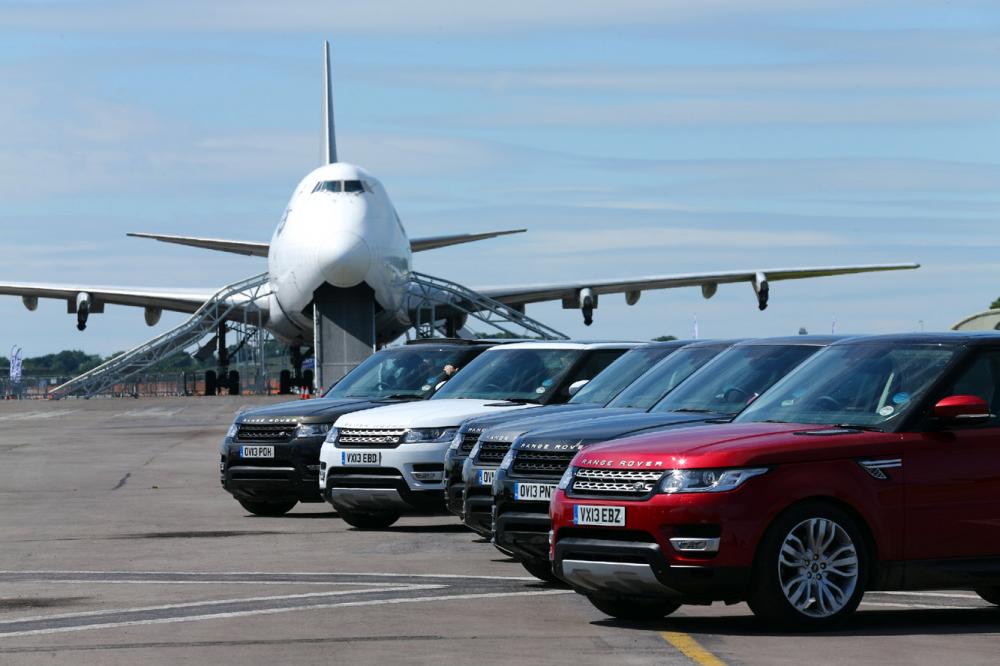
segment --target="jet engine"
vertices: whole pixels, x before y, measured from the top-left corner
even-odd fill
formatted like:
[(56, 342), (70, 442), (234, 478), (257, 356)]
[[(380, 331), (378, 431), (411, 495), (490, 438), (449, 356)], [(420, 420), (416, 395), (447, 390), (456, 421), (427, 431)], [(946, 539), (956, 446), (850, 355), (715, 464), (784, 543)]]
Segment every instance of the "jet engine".
[(80, 331), (85, 330), (90, 312), (91, 304), (91, 298), (88, 292), (81, 292), (77, 294), (76, 300), (77, 328)]
[(754, 277), (752, 285), (757, 297), (759, 310), (763, 311), (767, 308), (769, 295), (769, 285), (766, 277), (762, 272), (757, 272)]

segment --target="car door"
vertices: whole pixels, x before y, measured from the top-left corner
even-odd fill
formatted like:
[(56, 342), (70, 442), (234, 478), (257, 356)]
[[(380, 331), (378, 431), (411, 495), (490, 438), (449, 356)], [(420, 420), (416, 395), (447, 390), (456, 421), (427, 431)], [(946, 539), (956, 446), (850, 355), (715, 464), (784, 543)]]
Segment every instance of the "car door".
[(942, 560), (954, 558), (996, 558), (1000, 565), (1000, 417), (1000, 350), (985, 349), (975, 353), (953, 381), (933, 397), (932, 403), (949, 395), (975, 395), (987, 401), (993, 415), (988, 422), (965, 426), (952, 424), (936, 428), (930, 419), (922, 432), (904, 434), (910, 441), (904, 442), (903, 471), (905, 482), (905, 556), (907, 560)]

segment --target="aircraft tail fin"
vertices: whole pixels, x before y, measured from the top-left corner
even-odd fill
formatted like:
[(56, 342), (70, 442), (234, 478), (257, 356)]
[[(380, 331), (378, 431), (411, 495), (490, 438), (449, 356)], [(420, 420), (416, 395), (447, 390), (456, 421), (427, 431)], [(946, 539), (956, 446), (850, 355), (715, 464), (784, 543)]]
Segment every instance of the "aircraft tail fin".
[(338, 162), (337, 156), (335, 133), (330, 65), (329, 45), (329, 41), (324, 41), (324, 108), (325, 158), (327, 164)]

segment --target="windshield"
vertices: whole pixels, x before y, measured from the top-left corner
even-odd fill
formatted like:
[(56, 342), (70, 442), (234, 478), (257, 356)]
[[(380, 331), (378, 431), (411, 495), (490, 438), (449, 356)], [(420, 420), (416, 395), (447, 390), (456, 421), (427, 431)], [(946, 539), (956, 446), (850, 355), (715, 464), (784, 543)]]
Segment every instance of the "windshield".
[(656, 364), (660, 360), (680, 348), (675, 346), (656, 345), (649, 347), (641, 347), (630, 350), (605, 368), (569, 400), (569, 404), (591, 404), (604, 406), (630, 384)]
[(891, 346), (880, 344), (857, 344), (837, 346), (827, 349), (800, 372), (794, 374), (740, 417), (739, 421), (771, 421), (839, 425), (851, 424), (886, 429), (917, 403), (954, 357), (956, 350), (944, 347), (921, 345), (904, 346), (895, 343)]
[(481, 355), (435, 395), (433, 399), (462, 398), (493, 400), (520, 400), (542, 403), (555, 391), (563, 377), (584, 352), (578, 349), (545, 349), (499, 348)]
[(625, 389), (606, 405), (609, 408), (631, 408), (648, 410), (693, 373), (726, 348), (716, 346), (696, 346), (682, 348), (661, 361)]
[(447, 350), (410, 346), (383, 350), (371, 356), (353, 369), (325, 394), (323, 398), (373, 398), (402, 397), (427, 398), (433, 393), (437, 384), (445, 379), (444, 366), (460, 367), (464, 364), (471, 350), (458, 348)]
[(732, 347), (721, 354), (709, 365), (654, 406), (650, 412), (703, 412), (734, 416), (785, 375), (807, 358), (818, 351), (819, 347), (808, 345), (749, 345)]

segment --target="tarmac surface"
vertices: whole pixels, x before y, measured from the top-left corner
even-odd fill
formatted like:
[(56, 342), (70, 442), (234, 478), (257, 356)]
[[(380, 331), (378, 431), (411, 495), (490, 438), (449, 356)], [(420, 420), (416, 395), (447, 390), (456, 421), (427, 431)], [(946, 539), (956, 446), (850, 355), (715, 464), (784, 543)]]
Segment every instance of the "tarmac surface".
[(347, 526), (324, 504), (300, 505), (284, 518), (251, 517), (218, 486), (218, 444), (237, 410), (276, 398), (196, 398), (0, 403), (0, 664), (271, 663), (437, 663), (630, 664), (998, 664), (1000, 612), (969, 592), (869, 593), (855, 619), (836, 632), (805, 635), (773, 633), (759, 626), (744, 605), (684, 608), (656, 625), (630, 625), (609, 619), (572, 591), (544, 586), (450, 517), (406, 518), (385, 531), (361, 532)]

